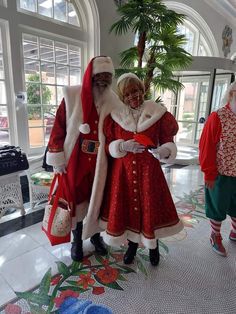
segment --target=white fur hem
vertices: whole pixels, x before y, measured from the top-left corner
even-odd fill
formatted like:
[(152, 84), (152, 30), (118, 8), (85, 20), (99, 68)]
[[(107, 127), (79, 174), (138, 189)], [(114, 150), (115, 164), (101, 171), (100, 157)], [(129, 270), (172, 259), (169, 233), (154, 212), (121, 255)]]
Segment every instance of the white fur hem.
[(162, 162), (169, 163), (174, 163), (175, 159), (177, 155), (177, 147), (175, 143), (171, 142), (168, 142), (164, 144), (159, 147), (164, 147), (168, 149), (169, 151), (170, 149), (170, 156), (167, 158), (161, 160)]
[(124, 140), (123, 139), (119, 139), (114, 141), (109, 144), (109, 149), (110, 155), (114, 158), (121, 158), (125, 156), (126, 156), (127, 152), (121, 152), (119, 149), (120, 143), (124, 142)]
[(47, 164), (51, 165), (55, 167), (63, 165), (67, 164), (66, 163), (64, 152), (64, 151), (60, 152), (47, 152), (46, 160)]
[[(118, 247), (125, 243), (127, 239), (132, 241), (136, 243), (142, 243), (146, 248), (151, 249), (155, 249), (156, 247), (156, 241), (157, 239), (171, 236), (181, 231), (184, 227), (184, 226), (181, 220), (176, 224), (176, 225), (164, 228), (158, 229), (155, 232), (155, 237), (154, 239), (150, 239), (146, 238), (143, 234), (133, 232), (129, 230), (127, 230), (120, 236), (116, 237), (109, 234), (105, 231), (103, 234), (103, 239), (107, 245)], [(104, 221), (100, 219), (99, 224), (102, 229), (106, 229), (107, 227), (107, 222)]]

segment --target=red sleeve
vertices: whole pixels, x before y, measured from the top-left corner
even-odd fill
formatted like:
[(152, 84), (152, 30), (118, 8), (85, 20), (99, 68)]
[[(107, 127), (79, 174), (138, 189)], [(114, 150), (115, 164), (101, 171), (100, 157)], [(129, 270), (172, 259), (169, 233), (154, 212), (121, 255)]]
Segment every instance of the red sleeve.
[(66, 133), (66, 114), (65, 103), (64, 98), (63, 98), (61, 103), (58, 108), (55, 119), (53, 127), (51, 133), (48, 145), (48, 148), (49, 152), (59, 152), (63, 151), (64, 139), (65, 141)]
[(109, 144), (115, 139), (113, 133), (114, 135), (113, 129), (114, 131), (114, 122), (110, 115), (108, 115), (105, 119), (104, 121), (103, 128), (104, 135), (106, 139), (105, 150), (108, 155), (110, 154), (109, 151)]
[(201, 168), (205, 176), (205, 180), (213, 180), (217, 177), (218, 173), (217, 168), (216, 161), (217, 145), (220, 139), (221, 133), (221, 125), (220, 120), (217, 113), (213, 112), (209, 116), (205, 125), (202, 132), (199, 143), (199, 160)]
[(166, 112), (163, 116), (160, 121), (161, 125), (160, 132), (159, 144), (162, 145), (168, 142), (172, 142), (174, 141), (174, 137), (177, 133), (179, 128), (176, 120), (173, 115), (169, 112)]

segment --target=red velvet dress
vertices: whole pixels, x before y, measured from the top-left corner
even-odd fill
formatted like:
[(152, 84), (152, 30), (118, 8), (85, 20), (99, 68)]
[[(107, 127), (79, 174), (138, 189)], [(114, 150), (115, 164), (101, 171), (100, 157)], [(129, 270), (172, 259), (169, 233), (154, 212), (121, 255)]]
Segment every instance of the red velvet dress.
[[(169, 189), (159, 162), (153, 155), (146, 150), (142, 153), (128, 153), (124, 158), (114, 158), (110, 157), (109, 163), (108, 174), (103, 202), (100, 213), (100, 220), (101, 224), (106, 225), (106, 233), (111, 237), (118, 237), (127, 239), (137, 242), (147, 242), (152, 239), (155, 239), (177, 233), (182, 227), (176, 227), (180, 222)], [(178, 126), (176, 121), (170, 113), (166, 112), (160, 119), (141, 133), (148, 136), (154, 142), (156, 146), (173, 141), (173, 136), (178, 132)], [(104, 126), (104, 133), (106, 137), (106, 142), (108, 145), (113, 141), (119, 139), (128, 140), (132, 138), (134, 133), (126, 130), (113, 120), (110, 115), (105, 119)], [(112, 244), (111, 240), (106, 242)], [(118, 240), (114, 242), (120, 244)], [(152, 245), (147, 247), (152, 248)]]

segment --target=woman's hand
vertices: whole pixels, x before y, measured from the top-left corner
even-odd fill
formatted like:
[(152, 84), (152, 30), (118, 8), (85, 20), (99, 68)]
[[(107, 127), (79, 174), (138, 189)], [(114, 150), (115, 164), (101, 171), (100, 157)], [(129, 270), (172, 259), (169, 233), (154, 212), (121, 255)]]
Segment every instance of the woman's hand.
[(53, 167), (53, 170), (55, 174), (60, 174), (67, 173), (66, 170), (66, 165), (64, 164), (62, 165)]
[(159, 160), (163, 159), (168, 158), (170, 154), (170, 150), (168, 148), (164, 147), (159, 147), (157, 148), (147, 150), (155, 157), (155, 158)]
[(133, 139), (129, 140), (128, 140), (120, 143), (120, 151), (123, 152), (131, 152), (135, 154), (136, 153), (141, 153), (145, 150), (145, 146), (142, 145), (137, 142)]

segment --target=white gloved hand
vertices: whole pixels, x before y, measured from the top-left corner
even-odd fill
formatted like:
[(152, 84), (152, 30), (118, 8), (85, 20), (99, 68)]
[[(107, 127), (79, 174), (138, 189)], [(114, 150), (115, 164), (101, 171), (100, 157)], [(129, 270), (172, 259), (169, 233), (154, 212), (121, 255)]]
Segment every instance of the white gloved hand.
[(171, 153), (169, 149), (165, 147), (160, 147), (153, 149), (151, 149), (147, 150), (157, 159), (159, 160), (163, 159), (168, 158)]
[(129, 140), (126, 140), (128, 141), (122, 142), (121, 141), (120, 146), (119, 148), (121, 152), (128, 152), (137, 153), (141, 153), (145, 150), (145, 146), (142, 145), (137, 142), (133, 139)]
[(54, 165), (53, 170), (55, 174), (60, 174), (67, 173), (66, 170), (66, 165), (64, 164), (59, 166), (55, 166)]

